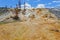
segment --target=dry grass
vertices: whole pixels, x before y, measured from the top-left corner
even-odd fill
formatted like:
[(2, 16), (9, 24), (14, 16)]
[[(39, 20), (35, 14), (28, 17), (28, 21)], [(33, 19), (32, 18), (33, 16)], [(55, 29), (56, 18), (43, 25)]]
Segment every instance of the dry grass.
[[(39, 10), (37, 10), (38, 15), (37, 13), (36, 16), (38, 16), (38, 18), (34, 18), (34, 16), (31, 16), (29, 20), (23, 22), (19, 22), (19, 21), (6, 24), (4, 24), (0, 25), (0, 40), (60, 40), (60, 22), (58, 22), (58, 20), (54, 18), (55, 19), (51, 18), (53, 19), (47, 17), (43, 15), (44, 16), (40, 16), (41, 11), (40, 9), (40, 13)], [(23, 16), (23, 14), (21, 18), (25, 18)], [(44, 13), (44, 12), (43, 11), (43, 13)]]
[[(59, 26), (60, 23), (58, 23), (55, 21), (56, 22), (51, 22), (51, 23), (45, 20), (38, 19), (40, 20), (35, 19), (35, 20), (23, 22), (18, 22), (6, 24), (0, 25), (0, 40), (60, 40), (60, 24)], [(50, 21), (51, 21), (51, 20), (50, 19)]]

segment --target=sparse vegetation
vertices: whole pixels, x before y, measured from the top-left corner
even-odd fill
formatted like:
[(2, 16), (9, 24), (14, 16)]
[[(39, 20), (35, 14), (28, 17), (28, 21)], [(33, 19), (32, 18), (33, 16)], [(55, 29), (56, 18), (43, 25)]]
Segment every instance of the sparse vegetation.
[[(13, 22), (2, 22), (0, 23), (0, 40), (60, 40), (60, 20), (57, 19), (58, 18), (51, 14), (51, 15), (45, 15), (45, 14), (49, 14), (49, 12), (46, 12), (46, 10), (45, 10), (41, 12), (41, 11), (39, 11), (37, 10), (38, 12), (36, 13), (36, 15), (33, 15), (32, 16), (30, 15), (28, 17), (27, 21), (23, 21), (21, 22), (21, 21), (13, 21)], [(24, 16), (24, 17), (22, 17), (20, 19), (23, 18), (24, 19), (24, 18), (27, 18), (25, 16), (21, 14), (20, 16), (22, 15), (22, 16)], [(53, 16), (51, 17), (51, 16)], [(42, 9), (43, 10), (43, 9)], [(40, 14), (41, 13), (41, 14)], [(38, 14), (39, 14), (39, 15)], [(48, 17), (49, 17), (49, 18)], [(52, 18), (53, 17), (53, 18)], [(2, 24), (2, 25), (1, 25)]]

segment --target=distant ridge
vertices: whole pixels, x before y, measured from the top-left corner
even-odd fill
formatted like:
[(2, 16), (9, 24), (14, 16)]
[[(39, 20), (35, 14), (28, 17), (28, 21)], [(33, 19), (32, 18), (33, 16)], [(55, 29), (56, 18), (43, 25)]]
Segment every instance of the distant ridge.
[(58, 8), (52, 8), (47, 10), (51, 11), (50, 12), (54, 14), (60, 19), (60, 9)]

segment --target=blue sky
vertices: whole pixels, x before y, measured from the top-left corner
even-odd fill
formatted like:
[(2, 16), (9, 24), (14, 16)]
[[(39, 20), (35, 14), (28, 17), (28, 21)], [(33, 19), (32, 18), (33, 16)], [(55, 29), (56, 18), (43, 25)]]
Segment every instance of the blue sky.
[[(57, 7), (60, 6), (60, 0), (21, 0), (21, 3), (23, 5), (24, 1), (33, 7), (35, 7), (36, 8), (37, 6), (39, 6), (39, 5), (41, 6), (41, 5), (45, 7), (48, 8), (48, 7)], [(10, 6), (15, 7), (18, 2), (18, 0), (0, 0), (0, 7), (5, 7), (7, 5), (9, 8)], [(40, 5), (40, 4), (42, 4)]]

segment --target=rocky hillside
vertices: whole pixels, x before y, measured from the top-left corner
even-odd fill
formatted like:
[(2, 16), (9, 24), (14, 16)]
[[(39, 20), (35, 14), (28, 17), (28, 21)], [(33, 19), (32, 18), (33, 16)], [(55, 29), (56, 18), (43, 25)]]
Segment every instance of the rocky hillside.
[(4, 7), (0, 7), (0, 15), (7, 12), (8, 10), (8, 8)]
[[(31, 10), (28, 11), (27, 9), (27, 11), (26, 14), (24, 15), (21, 13), (19, 14), (20, 16), (19, 17), (21, 17), (20, 20), (23, 20), (23, 21), (16, 21), (16, 22), (12, 22), (12, 23), (6, 23), (6, 24), (2, 24), (0, 25), (0, 40), (60, 40), (60, 23), (55, 15), (51, 13), (47, 9), (36, 9), (36, 10), (32, 10), (32, 11)], [(32, 11), (33, 11), (33, 12)], [(30, 13), (29, 12), (30, 12)], [(28, 13), (29, 13), (29, 14)], [(32, 14), (31, 14), (32, 13)]]
[(56, 15), (60, 20), (60, 9), (58, 8), (52, 8), (50, 9), (49, 10), (49, 11)]

